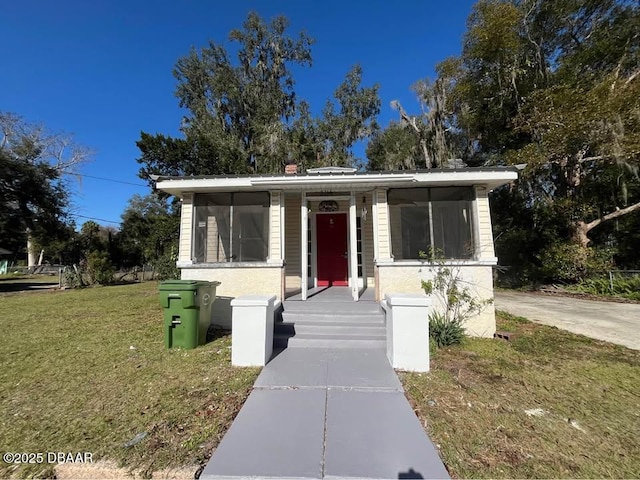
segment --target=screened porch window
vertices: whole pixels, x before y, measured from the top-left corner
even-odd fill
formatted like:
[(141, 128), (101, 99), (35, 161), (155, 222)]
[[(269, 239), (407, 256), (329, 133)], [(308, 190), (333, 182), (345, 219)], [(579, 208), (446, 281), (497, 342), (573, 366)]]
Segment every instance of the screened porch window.
[(195, 218), (193, 242), (193, 263), (244, 262), (259, 262), (266, 261), (268, 253), (268, 218), (269, 196), (268, 192), (254, 192), (250, 193), (221, 193), (201, 195), (196, 195), (195, 202)]
[(421, 252), (433, 252), (446, 258), (459, 259), (468, 259), (474, 256), (472, 221), (472, 203), (474, 199), (474, 191), (472, 187), (449, 187), (440, 188), (391, 189), (388, 193), (388, 199), (391, 229), (392, 253), (395, 259), (421, 259)]

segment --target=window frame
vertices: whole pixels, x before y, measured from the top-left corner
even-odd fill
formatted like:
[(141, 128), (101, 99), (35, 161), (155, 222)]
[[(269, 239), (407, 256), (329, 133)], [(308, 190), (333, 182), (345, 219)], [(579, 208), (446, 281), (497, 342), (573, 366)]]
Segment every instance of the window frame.
[[(226, 266), (250, 264), (255, 265), (262, 265), (268, 262), (270, 255), (271, 218), (270, 214), (271, 200), (271, 191), (258, 191), (254, 192), (225, 192), (195, 193), (193, 200), (193, 217), (191, 241), (191, 265), (222, 265)], [(201, 249), (197, 247), (198, 236), (197, 231), (200, 218), (198, 210), (202, 208), (211, 208), (209, 207), (227, 208), (223, 218), (228, 219), (228, 238), (229, 252), (225, 255), (229, 260), (207, 261), (207, 244), (209, 240), (209, 224), (208, 219), (206, 225), (207, 232), (204, 239), (204, 245)], [(262, 213), (264, 229), (264, 234), (263, 238), (265, 253), (263, 260), (243, 260), (234, 258), (236, 250), (240, 251), (243, 238), (242, 231), (236, 231), (238, 227), (234, 227), (235, 220), (243, 211), (235, 209), (242, 207), (263, 207)], [(264, 199), (260, 202), (252, 203), (246, 199), (253, 195), (257, 196), (264, 195)], [(197, 250), (203, 250), (202, 261), (198, 260)], [(217, 197), (219, 203), (212, 203), (211, 199)], [(241, 201), (236, 201), (237, 196), (241, 197)]]
[[(437, 252), (443, 260), (452, 261), (477, 261), (479, 256), (476, 231), (478, 221), (475, 215), (477, 198), (477, 193), (474, 186), (450, 186), (448, 187), (429, 187), (395, 188), (387, 190), (387, 201), (389, 220), (390, 252), (394, 262), (405, 262), (430, 261), (434, 259), (429, 256), (429, 251), (424, 259), (418, 257), (410, 258), (405, 257), (406, 244), (403, 233), (407, 230), (403, 225), (404, 214), (402, 210), (422, 207), (422, 212), (428, 216), (428, 241), (431, 252)], [(442, 236), (446, 230), (439, 231), (436, 225), (434, 212), (439, 202), (446, 203), (457, 203), (462, 206), (456, 210), (462, 215), (468, 217), (468, 235), (460, 240), (467, 240), (470, 247), (468, 256), (447, 256), (445, 251), (436, 247), (436, 237)], [(399, 215), (399, 229), (392, 227), (395, 220), (394, 215)], [(463, 243), (455, 247), (456, 251), (464, 250)], [(401, 236), (399, 240), (393, 236), (399, 232)], [(400, 248), (400, 252), (397, 252), (396, 248)]]

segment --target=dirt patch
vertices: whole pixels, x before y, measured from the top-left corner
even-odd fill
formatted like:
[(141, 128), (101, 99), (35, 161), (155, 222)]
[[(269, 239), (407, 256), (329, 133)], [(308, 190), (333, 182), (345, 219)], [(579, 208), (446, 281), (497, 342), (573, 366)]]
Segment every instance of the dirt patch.
[[(149, 478), (138, 472), (133, 472), (127, 469), (118, 467), (115, 462), (105, 461), (99, 461), (89, 464), (60, 464), (55, 467), (55, 474), (57, 479), (62, 480), (81, 479), (93, 480), (98, 478), (107, 480), (129, 478)], [(182, 480), (193, 479), (198, 465), (175, 468), (168, 468), (154, 472), (151, 478), (155, 479), (172, 480)]]

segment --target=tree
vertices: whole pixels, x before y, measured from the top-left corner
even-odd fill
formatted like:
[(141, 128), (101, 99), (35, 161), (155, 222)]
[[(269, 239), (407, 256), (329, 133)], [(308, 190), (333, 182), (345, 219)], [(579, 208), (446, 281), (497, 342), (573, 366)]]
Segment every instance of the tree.
[(21, 252), (28, 243), (31, 247), (29, 251), (29, 265), (35, 265), (35, 243), (46, 244), (47, 236), (54, 235), (62, 229), (67, 222), (66, 217), (69, 205), (68, 186), (65, 182), (65, 175), (74, 173), (76, 168), (88, 158), (89, 150), (74, 143), (68, 135), (49, 133), (44, 127), (27, 123), (14, 114), (0, 113), (0, 210), (0, 228), (3, 244), (12, 251)]
[(155, 263), (164, 257), (172, 255), (172, 249), (176, 251), (179, 229), (179, 209), (176, 204), (169, 202), (165, 197), (161, 197), (155, 194), (151, 194), (144, 197), (136, 194), (131, 198), (127, 207), (122, 215), (122, 221), (121, 228), (118, 234), (118, 241), (122, 256), (121, 262), (125, 266), (134, 266), (146, 263)]
[[(288, 21), (284, 16), (276, 17), (269, 24), (253, 12), (248, 15), (242, 30), (232, 30), (228, 39), (237, 46), (237, 59), (234, 63), (225, 46), (210, 41), (209, 46), (198, 51), (194, 49), (186, 56), (179, 59), (174, 70), (174, 75), (178, 81), (176, 93), (181, 106), (190, 112), (183, 118), (182, 129), (186, 140), (176, 141), (162, 138), (170, 148), (187, 150), (191, 153), (178, 167), (178, 172), (187, 174), (196, 169), (198, 174), (217, 173), (260, 173), (278, 171), (284, 164), (288, 138), (287, 124), (296, 114), (296, 101), (293, 76), (289, 68), (294, 65), (306, 66), (311, 63), (310, 45), (312, 41), (304, 32), (295, 37), (287, 35)], [(142, 171), (143, 177), (160, 172), (158, 163), (145, 166)], [(144, 155), (138, 162), (146, 163)], [(177, 165), (169, 164), (170, 169)], [(143, 141), (150, 143), (148, 137)]]
[[(444, 94), (443, 119), (438, 122), (458, 135), (463, 158), (468, 164), (483, 165), (525, 164), (526, 168), (514, 187), (505, 188), (495, 197), (496, 246), (499, 256), (529, 266), (528, 278), (533, 278), (551, 252), (573, 252), (578, 256), (562, 260), (570, 262), (582, 258), (598, 257), (600, 247), (617, 245), (623, 234), (618, 227), (634, 223), (618, 221), (640, 210), (638, 167), (640, 163), (640, 34), (640, 6), (623, 0), (560, 0), (552, 2), (537, 0), (481, 0), (475, 5), (469, 18), (461, 55), (446, 60), (436, 68)], [(562, 249), (557, 246), (564, 242), (575, 244), (576, 248)], [(518, 245), (524, 255), (512, 255), (513, 245)], [(626, 255), (626, 262), (635, 262)]]
[(403, 126), (401, 123), (391, 123), (387, 128), (373, 136), (366, 149), (366, 154), (368, 161), (368, 169), (373, 171), (408, 170), (414, 170), (418, 168), (426, 168), (421, 150), (421, 146), (418, 138), (408, 125)]
[(184, 138), (177, 139), (142, 132), (138, 146), (143, 154), (137, 161), (143, 165), (139, 175), (147, 180), (151, 174), (168, 175), (282, 173), (287, 162), (294, 160), (307, 167), (333, 163), (344, 165), (352, 163), (352, 146), (376, 130), (375, 117), (379, 111), (378, 87), (361, 87), (362, 69), (356, 65), (335, 92), (335, 101), (328, 101), (321, 118), (313, 118), (308, 104), (296, 96), (292, 68), (309, 66), (312, 60), (310, 48), (313, 40), (303, 33), (294, 36), (288, 35), (288, 19), (279, 16), (267, 23), (255, 13), (250, 13), (241, 30), (230, 31), (229, 39), (236, 54), (235, 61), (224, 45), (213, 42), (200, 50), (193, 49), (188, 55), (178, 60), (174, 72), (178, 84), (176, 92), (180, 105), (189, 112), (182, 120), (181, 128)]
[(375, 117), (379, 114), (381, 104), (378, 94), (379, 87), (377, 84), (371, 87), (361, 87), (362, 75), (362, 68), (358, 64), (348, 72), (344, 81), (335, 91), (334, 96), (336, 102), (328, 101), (325, 106), (322, 117), (318, 122), (318, 130), (320, 138), (323, 142), (320, 152), (319, 163), (323, 166), (352, 166), (353, 160), (352, 146), (358, 141), (364, 140), (377, 132), (378, 126)]

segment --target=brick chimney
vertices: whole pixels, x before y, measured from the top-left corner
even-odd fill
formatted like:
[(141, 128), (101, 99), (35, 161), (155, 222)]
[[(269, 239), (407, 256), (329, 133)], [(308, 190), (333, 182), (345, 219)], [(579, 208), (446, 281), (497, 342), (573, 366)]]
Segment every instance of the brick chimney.
[(297, 168), (297, 164), (295, 163), (290, 163), (285, 166), (285, 175), (294, 175), (298, 173)]

